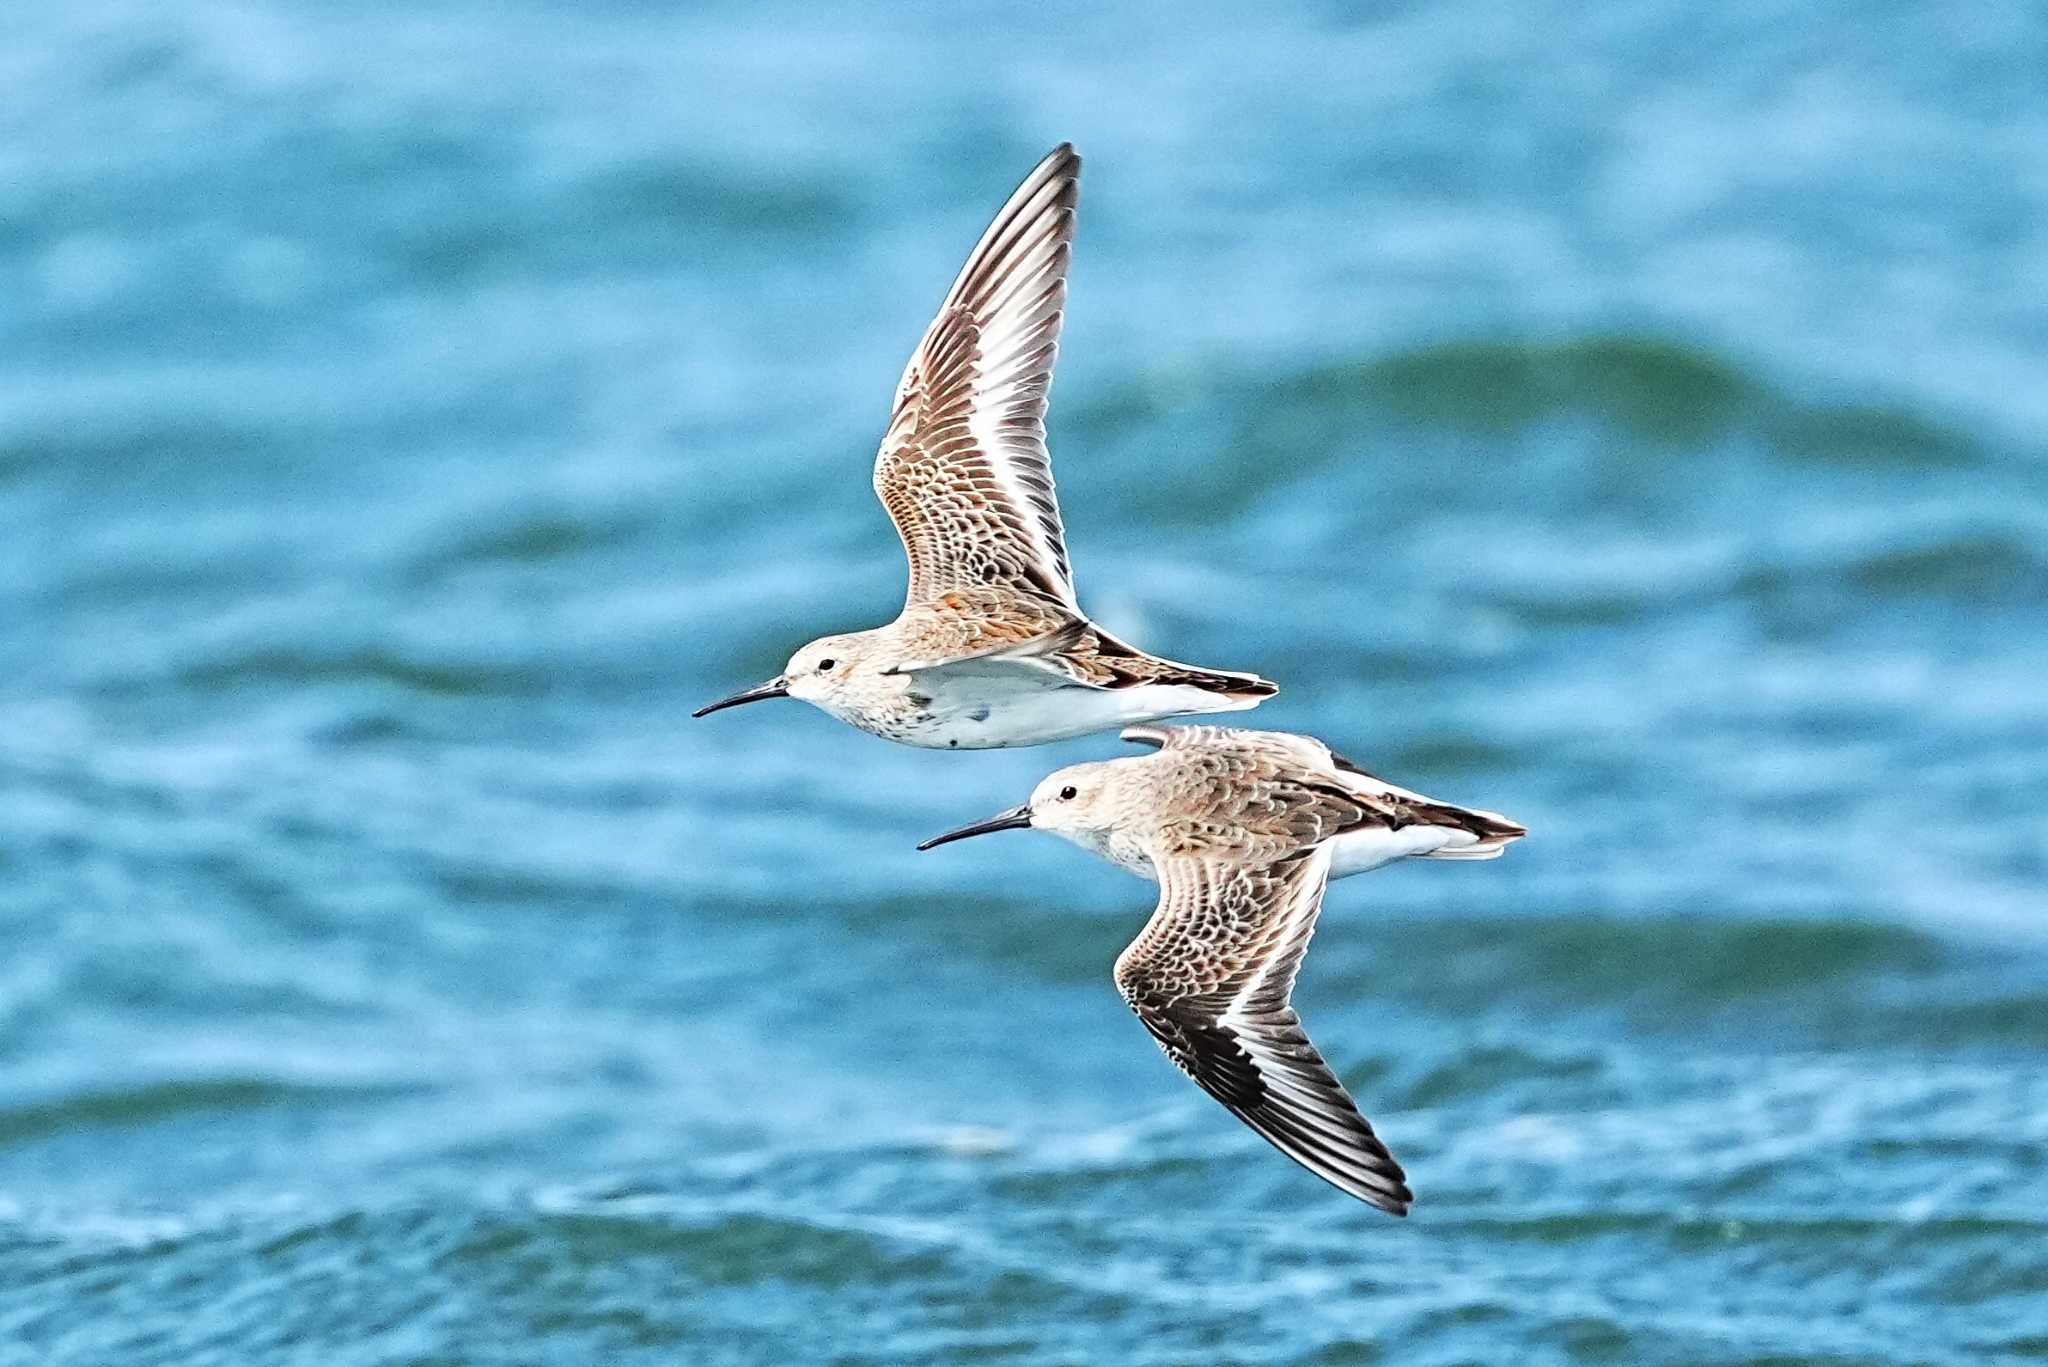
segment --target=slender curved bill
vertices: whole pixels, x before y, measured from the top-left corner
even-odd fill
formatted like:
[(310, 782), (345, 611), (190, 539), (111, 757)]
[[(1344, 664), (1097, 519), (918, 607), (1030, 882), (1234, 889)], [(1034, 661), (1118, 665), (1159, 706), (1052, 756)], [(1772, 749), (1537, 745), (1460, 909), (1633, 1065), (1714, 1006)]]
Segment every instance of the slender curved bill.
[(700, 718), (720, 710), (762, 700), (788, 696), (789, 688), (786, 677), (779, 676), (764, 683), (738, 692), (697, 709), (691, 714), (693, 718)]
[(915, 848), (925, 851), (950, 842), (1002, 830), (1028, 828), (1031, 824), (1031, 814), (1028, 804), (1020, 804), (985, 820), (969, 824), (928, 839)]

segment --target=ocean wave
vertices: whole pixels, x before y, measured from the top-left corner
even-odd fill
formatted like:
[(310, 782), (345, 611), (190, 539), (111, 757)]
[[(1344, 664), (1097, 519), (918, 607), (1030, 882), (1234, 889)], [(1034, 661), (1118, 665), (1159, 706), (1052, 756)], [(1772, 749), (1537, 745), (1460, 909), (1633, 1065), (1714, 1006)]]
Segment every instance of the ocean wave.
[(193, 1115), (221, 1115), (252, 1110), (342, 1105), (383, 1101), (411, 1089), (387, 1085), (312, 1084), (258, 1076), (220, 1076), (154, 1082), (71, 1093), (44, 1101), (0, 1106), (0, 1147), (95, 1131), (145, 1127)]
[[(1483, 1211), (1419, 1208), (1415, 1224), (1394, 1227), (1344, 1205), (1254, 1217), (1234, 1209), (1237, 1167), (1136, 1186), (1001, 1181), (985, 1195), (939, 1176), (899, 1213), (847, 1195), (862, 1188), (858, 1171), (841, 1171), (841, 1197), (795, 1212), (768, 1194), (651, 1191), (621, 1200), (393, 1202), (370, 1207), (217, 1209), (170, 1222), (87, 1213), (11, 1212), (0, 1218), (1, 1307), (33, 1294), (41, 1308), (20, 1321), (45, 1351), (170, 1363), (223, 1347), (315, 1359), (341, 1348), (398, 1357), (425, 1343), (462, 1343), (466, 1360), (816, 1361), (843, 1351), (850, 1334), (885, 1347), (890, 1360), (1193, 1361), (1250, 1341), (1293, 1362), (1375, 1361), (1386, 1343), (1462, 1361), (1483, 1344), (1527, 1353), (1690, 1361), (1740, 1345), (1785, 1350), (1840, 1330), (1803, 1316), (1798, 1272), (1822, 1260), (1861, 1294), (1876, 1280), (1892, 1318), (1968, 1308), (1998, 1318), (1982, 1343), (2025, 1344), (2040, 1322), (2027, 1307), (2041, 1268), (2026, 1252), (2048, 1225), (2022, 1213), (1810, 1213), (1779, 1204), (1710, 1211), (1625, 1203)], [(1533, 1298), (1527, 1281), (1570, 1276), (1578, 1286), (1636, 1286), (1646, 1257), (1679, 1258), (1726, 1290), (1691, 1293), (1676, 1312), (1653, 1267), (1646, 1293)], [(125, 1342), (118, 1309), (134, 1302), (157, 1312), (150, 1341)], [(1873, 1342), (1901, 1326), (1878, 1323), (1858, 1333)]]
[(174, 677), (182, 686), (203, 693), (231, 693), (253, 688), (282, 688), (370, 686), (390, 688), (431, 699), (528, 698), (546, 691), (547, 683), (537, 672), (524, 669), (436, 660), (386, 646), (325, 643), (301, 646), (281, 644), (226, 650), (181, 666)]
[(801, 178), (787, 172), (751, 166), (649, 158), (610, 166), (577, 182), (572, 193), (582, 220), (617, 226), (636, 226), (676, 238), (711, 233), (751, 249), (763, 235), (793, 238), (815, 245), (818, 240), (846, 230), (858, 219), (857, 205), (841, 180), (824, 177)]
[(490, 1216), (444, 1255), (443, 1266), (502, 1266), (523, 1261), (573, 1267), (598, 1267), (639, 1258), (657, 1258), (693, 1281), (717, 1286), (777, 1281), (831, 1288), (855, 1285), (896, 1286), (932, 1279), (948, 1270), (944, 1249), (847, 1225), (753, 1212), (693, 1215), (590, 1211), (529, 1211)]
[(412, 558), (404, 577), (415, 585), (432, 582), (450, 573), (480, 567), (503, 566), (529, 567), (569, 560), (626, 543), (644, 531), (655, 521), (650, 515), (623, 511), (595, 515), (568, 508), (539, 507), (480, 519), (436, 537)]
[(1949, 961), (1941, 942), (1917, 930), (1875, 922), (1847, 920), (1765, 921), (1721, 915), (1612, 917), (1561, 913), (1541, 916), (1380, 920), (1376, 931), (1381, 942), (1398, 945), (1409, 973), (1389, 975), (1375, 963), (1327, 953), (1316, 966), (1320, 991), (1338, 995), (1369, 994), (1454, 1008), (1460, 1003), (1519, 1001), (1529, 1008), (1632, 1007), (1694, 1019), (1699, 1012), (1733, 1011), (1777, 1000), (1825, 997), (1854, 983), (1934, 974)]
[[(1240, 435), (1255, 440), (1263, 429), (1287, 436), (1299, 421), (1389, 422), (1421, 429), (1500, 435), (1569, 420), (1591, 420), (1645, 444), (1631, 458), (1714, 442), (1743, 431), (1786, 460), (1930, 469), (1967, 465), (1980, 452), (1973, 434), (1925, 416), (1896, 401), (1829, 396), (1803, 398), (1755, 366), (1708, 347), (1651, 333), (1555, 337), (1483, 337), (1430, 344), (1263, 374), (1222, 368), (1222, 377), (1194, 391), (1143, 384), (1101, 394), (1068, 415), (1085, 435), (1106, 436), (1207, 405), (1239, 413)], [(1315, 446), (1298, 453), (1312, 460)]]

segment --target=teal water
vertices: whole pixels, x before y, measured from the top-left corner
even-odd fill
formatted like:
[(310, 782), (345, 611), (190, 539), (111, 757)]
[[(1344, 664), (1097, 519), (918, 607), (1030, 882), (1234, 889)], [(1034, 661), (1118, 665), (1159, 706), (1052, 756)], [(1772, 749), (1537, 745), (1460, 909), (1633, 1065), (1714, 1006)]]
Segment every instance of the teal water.
[[(16, 7), (0, 63), (0, 1363), (48, 1364), (1235, 1363), (1991, 1363), (2048, 1360), (2048, 25), (2032, 6), (1447, 5), (1106, 15), (1082, 6), (847, 13), (831, 5), (97, 3)], [(1523, 819), (1534, 833), (1498, 864), (1397, 867), (1336, 889), (1301, 984), (1303, 1015), (1412, 1175), (1415, 1215), (1391, 1222), (1292, 1168), (1170, 1070), (1108, 982), (1151, 890), (1054, 841), (1017, 835), (916, 855), (917, 839), (1020, 799), (1049, 767), (1118, 750), (1112, 737), (1017, 753), (937, 754), (885, 746), (793, 704), (686, 719), (814, 635), (886, 620), (903, 571), (866, 479), (892, 383), (965, 248), (1017, 177), (1062, 137), (1090, 158), (1052, 440), (1083, 597), (1109, 625), (1173, 655), (1283, 680), (1261, 723), (1316, 732), (1395, 780)]]

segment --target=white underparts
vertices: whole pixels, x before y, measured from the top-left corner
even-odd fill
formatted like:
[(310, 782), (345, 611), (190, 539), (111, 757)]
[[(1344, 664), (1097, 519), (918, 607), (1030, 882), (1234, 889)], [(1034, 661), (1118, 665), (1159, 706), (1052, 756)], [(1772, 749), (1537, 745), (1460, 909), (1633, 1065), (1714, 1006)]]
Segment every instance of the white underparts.
[(1190, 686), (1153, 684), (1117, 689), (1099, 689), (1062, 683), (1046, 670), (1022, 662), (994, 661), (953, 669), (942, 667), (916, 672), (914, 690), (930, 699), (924, 718), (891, 738), (930, 748), (980, 749), (1041, 744), (1080, 736), (1132, 723), (1199, 713), (1240, 710), (1255, 705), (1261, 698), (1231, 698)]
[(1461, 828), (1426, 825), (1411, 825), (1395, 830), (1379, 827), (1356, 830), (1337, 836), (1330, 843), (1333, 858), (1330, 877), (1337, 878), (1368, 871), (1405, 857), (1452, 859), (1488, 859), (1500, 856), (1506, 842), (1485, 839)]

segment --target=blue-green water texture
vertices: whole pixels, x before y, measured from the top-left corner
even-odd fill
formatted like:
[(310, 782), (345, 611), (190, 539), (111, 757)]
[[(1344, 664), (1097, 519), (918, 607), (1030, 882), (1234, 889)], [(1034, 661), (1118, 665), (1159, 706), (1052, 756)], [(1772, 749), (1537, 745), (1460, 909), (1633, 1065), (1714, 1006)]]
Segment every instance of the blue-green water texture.
[[(0, 40), (0, 1364), (327, 1367), (615, 1364), (1973, 1364), (2048, 1361), (2048, 19), (2037, 5), (1493, 4), (1231, 7), (501, 4), (27, 3)], [(1153, 889), (1040, 834), (914, 853), (916, 840), (1021, 800), (1051, 767), (1123, 751), (1113, 735), (1031, 750), (944, 754), (886, 745), (792, 702), (689, 720), (690, 708), (773, 674), (801, 641), (893, 616), (904, 569), (868, 477), (897, 374), (970, 243), (1020, 175), (1062, 138), (1088, 158), (1051, 440), (1083, 602), (1112, 629), (1171, 656), (1281, 680), (1256, 723), (1314, 733), (1396, 782), (1523, 820), (1533, 833), (1495, 864), (1411, 863), (1333, 888), (1297, 997), (1310, 1028), (1411, 1174), (1414, 1215), (1390, 1221), (1291, 1166), (1173, 1071), (1116, 996), (1109, 966), (1152, 907)]]

